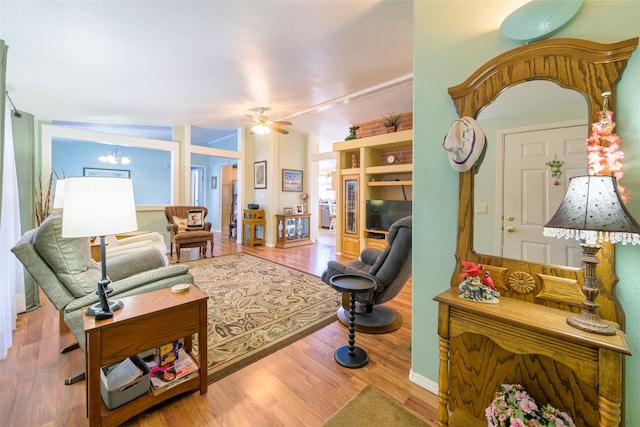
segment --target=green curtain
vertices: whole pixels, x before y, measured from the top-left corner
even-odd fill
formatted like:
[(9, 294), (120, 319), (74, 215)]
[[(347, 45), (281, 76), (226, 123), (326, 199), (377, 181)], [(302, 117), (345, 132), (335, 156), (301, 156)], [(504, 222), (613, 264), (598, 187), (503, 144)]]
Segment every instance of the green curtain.
[[(35, 220), (33, 194), (33, 171), (35, 147), (34, 122), (34, 116), (20, 111), (22, 117), (18, 118), (12, 115), (13, 139), (16, 164), (20, 166), (17, 170), (20, 206), (21, 231), (23, 232), (35, 226)], [(2, 95), (2, 102), (0, 102), (0, 188), (2, 188), (4, 172), (3, 168), (5, 143), (4, 139), (5, 119), (5, 110), (12, 107), (7, 104), (6, 91), (6, 76), (8, 47), (4, 41), (0, 39), (0, 87)], [(25, 269), (25, 294), (27, 311), (40, 307), (39, 295), (37, 285)], [(0, 216), (4, 210), (0, 205)]]
[[(34, 188), (34, 167), (36, 146), (35, 142), (34, 125), (35, 120), (33, 115), (20, 111), (21, 117), (19, 118), (12, 115), (13, 138), (16, 164), (21, 166), (17, 168), (18, 187), (20, 204), (20, 213), (21, 229), (22, 233), (35, 227), (35, 206), (33, 194)], [(40, 307), (38, 287), (34, 280), (25, 269), (25, 275), (24, 279), (25, 285), (26, 310), (29, 311)]]

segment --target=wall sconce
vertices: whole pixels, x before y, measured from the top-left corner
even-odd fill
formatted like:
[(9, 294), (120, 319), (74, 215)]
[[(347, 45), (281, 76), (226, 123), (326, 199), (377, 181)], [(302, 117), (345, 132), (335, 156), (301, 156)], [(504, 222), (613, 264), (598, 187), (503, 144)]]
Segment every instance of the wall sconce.
[(599, 261), (596, 256), (601, 246), (595, 243), (606, 241), (625, 244), (640, 245), (640, 226), (627, 210), (618, 192), (616, 178), (612, 176), (589, 175), (571, 177), (565, 195), (556, 213), (544, 226), (543, 236), (562, 238), (575, 238), (581, 241), (580, 246), (583, 251), (583, 263), (585, 267), (583, 293), (586, 299), (582, 303), (583, 307), (579, 315), (573, 315), (567, 318), (567, 323), (578, 329), (602, 335), (615, 335), (616, 329), (602, 320), (596, 311), (600, 305), (594, 301), (599, 293), (595, 271)]

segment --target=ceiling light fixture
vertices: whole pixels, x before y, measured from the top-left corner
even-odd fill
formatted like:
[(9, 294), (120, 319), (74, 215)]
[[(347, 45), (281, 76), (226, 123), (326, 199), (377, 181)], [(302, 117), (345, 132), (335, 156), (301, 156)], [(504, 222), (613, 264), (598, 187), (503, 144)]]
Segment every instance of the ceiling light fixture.
[(118, 154), (118, 148), (116, 145), (114, 148), (114, 152), (109, 154), (98, 157), (98, 160), (104, 163), (114, 164), (121, 164), (125, 165), (131, 163), (131, 161), (128, 157), (124, 156)]
[(258, 135), (265, 135), (270, 133), (271, 131), (269, 127), (263, 124), (257, 124), (251, 128), (252, 132)]

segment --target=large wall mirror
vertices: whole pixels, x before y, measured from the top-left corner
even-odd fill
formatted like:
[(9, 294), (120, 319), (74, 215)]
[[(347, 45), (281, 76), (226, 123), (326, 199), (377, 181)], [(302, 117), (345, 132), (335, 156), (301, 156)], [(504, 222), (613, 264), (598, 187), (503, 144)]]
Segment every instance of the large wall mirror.
[[(523, 252), (521, 243), (515, 251), (510, 245), (511, 235), (497, 235), (510, 216), (519, 221), (523, 215), (508, 208), (514, 197), (502, 196), (503, 192), (516, 192), (518, 197), (532, 197), (533, 193), (542, 193), (542, 200), (524, 200), (535, 209), (525, 214), (529, 221), (524, 224), (518, 223), (515, 231), (531, 225), (534, 234), (542, 222), (546, 211), (555, 210), (552, 199), (563, 196), (567, 178), (586, 172), (586, 155), (585, 140), (588, 136), (590, 125), (602, 107), (602, 92), (611, 91), (615, 102), (615, 89), (629, 58), (638, 44), (638, 38), (612, 44), (603, 44), (582, 40), (565, 38), (542, 41), (519, 47), (490, 60), (460, 85), (448, 89), (459, 115), (477, 118), (487, 136), (487, 152), (480, 167), (460, 174), (457, 249), (457, 264), (452, 276), (452, 286), (458, 287), (462, 260), (483, 264), (491, 274), (502, 295), (575, 312), (581, 308), (583, 278), (579, 263), (579, 248), (572, 257), (572, 248), (564, 249), (565, 258), (550, 257), (548, 250), (537, 250), (533, 244)], [(542, 131), (547, 129), (562, 133), (563, 149), (560, 160), (567, 160), (559, 184), (555, 187), (550, 177), (550, 169), (538, 168), (516, 190), (505, 188), (505, 181), (512, 181), (503, 174), (518, 169), (507, 164), (511, 161), (509, 150), (514, 140), (523, 140), (523, 133)], [(606, 245), (600, 252), (601, 263), (598, 269), (601, 293), (598, 299), (602, 318), (617, 322), (624, 329), (624, 314), (614, 292), (616, 282), (613, 245)], [(556, 97), (535, 98), (532, 93), (542, 93), (550, 90), (564, 94)], [(555, 159), (549, 148), (544, 148), (538, 153), (548, 161)], [(509, 105), (509, 115), (504, 112), (504, 104)], [(531, 191), (522, 192), (522, 187), (531, 186)], [(523, 106), (521, 111), (515, 110), (514, 105)], [(568, 155), (575, 156), (576, 160), (569, 160)], [(552, 104), (555, 98), (563, 100)]]

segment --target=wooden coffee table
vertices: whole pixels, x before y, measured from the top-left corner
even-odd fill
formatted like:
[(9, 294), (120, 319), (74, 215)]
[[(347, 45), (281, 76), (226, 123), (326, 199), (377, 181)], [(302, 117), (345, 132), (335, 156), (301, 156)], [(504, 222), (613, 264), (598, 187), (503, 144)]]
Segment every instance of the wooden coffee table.
[[(178, 294), (174, 293), (168, 288), (133, 296), (120, 298), (124, 305), (122, 309), (115, 312), (112, 319), (98, 320), (91, 316), (83, 315), (86, 344), (85, 352), (86, 362), (86, 388), (88, 415), (90, 426), (114, 426), (119, 425), (150, 407), (179, 394), (198, 389), (201, 395), (207, 393), (207, 295), (194, 285), (190, 285), (189, 290)], [(100, 367), (123, 360), (129, 357), (183, 337), (185, 349), (192, 356), (192, 336), (198, 334), (198, 356), (196, 360), (200, 368), (200, 374), (196, 377), (178, 385), (156, 396), (149, 392), (113, 410), (107, 409), (101, 398)]]

